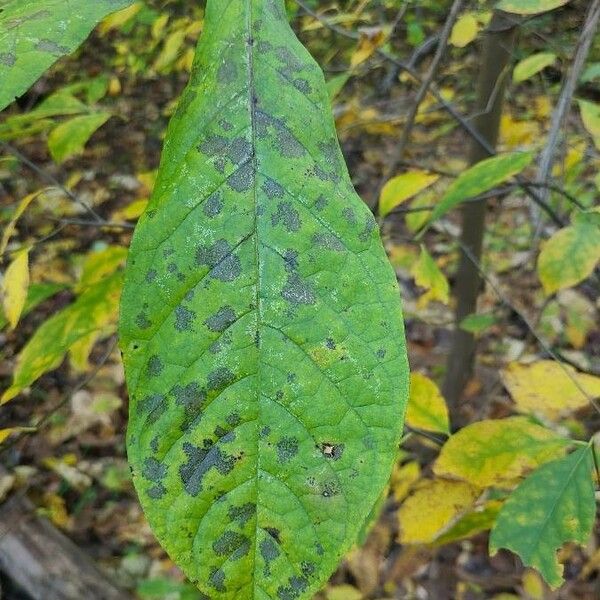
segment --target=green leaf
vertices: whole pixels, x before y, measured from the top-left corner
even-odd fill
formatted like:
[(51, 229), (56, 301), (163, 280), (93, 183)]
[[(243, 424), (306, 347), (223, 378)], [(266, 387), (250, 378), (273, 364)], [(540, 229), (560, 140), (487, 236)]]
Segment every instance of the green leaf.
[(72, 0), (68, 2), (61, 0), (4, 0), (0, 9), (0, 83), (0, 111), (25, 92), (57, 59), (74, 51), (85, 39), (97, 23), (106, 15), (129, 5), (133, 0)]
[(600, 104), (582, 100), (578, 100), (582, 120), (587, 130), (593, 138), (596, 148), (600, 151)]
[(558, 231), (542, 245), (537, 265), (538, 274), (546, 295), (550, 295), (558, 291), (578, 284), (591, 275), (600, 259), (600, 228), (593, 218), (583, 218), (575, 219), (573, 224)]
[(48, 146), (52, 157), (57, 163), (61, 163), (75, 155), (82, 153), (86, 144), (90, 138), (112, 115), (107, 112), (98, 112), (93, 114), (78, 116), (72, 118), (60, 124), (52, 130), (48, 138)]
[(411, 274), (415, 279), (415, 283), (419, 286), (425, 288), (427, 291), (418, 301), (419, 306), (426, 306), (430, 300), (437, 300), (445, 304), (449, 303), (449, 297), (450, 287), (447, 279), (433, 258), (422, 244), (419, 259), (414, 264), (411, 270)]
[(562, 455), (570, 441), (535, 423), (524, 417), (512, 417), (504, 419), (480, 421), (467, 426), (454, 435), (447, 441), (434, 465), (434, 471), (438, 476), (460, 478), (482, 488), (514, 480), (541, 464)]
[(115, 322), (122, 279), (122, 273), (116, 273), (86, 290), (75, 302), (53, 316), (40, 326), (18, 356), (12, 386), (2, 394), (0, 402), (5, 403), (13, 398), (45, 373), (59, 366), (68, 350), (73, 344), (99, 330), (103, 330)]
[(432, 213), (429, 223), (438, 219), (456, 206), (483, 193), (492, 189), (525, 169), (533, 161), (534, 154), (530, 152), (521, 152), (500, 155), (481, 161), (460, 175), (450, 186)]
[(565, 457), (542, 466), (529, 476), (508, 499), (500, 512), (490, 538), (490, 554), (494, 554), (502, 547), (517, 553), (525, 565), (538, 569), (550, 586), (557, 589), (562, 583), (562, 568), (557, 559), (556, 551), (566, 542), (587, 543), (591, 534), (596, 510), (592, 473), (593, 461), (591, 448), (586, 445)]
[(540, 52), (532, 55), (520, 61), (515, 67), (513, 74), (513, 79), (517, 84), (530, 78), (555, 62), (557, 58), (556, 54), (549, 52)]
[(139, 221), (130, 250), (121, 310), (120, 334), (130, 398), (128, 449), (135, 485), (150, 524), (170, 555), (209, 598), (218, 599), (308, 598), (325, 582), (344, 553), (351, 547), (389, 479), (401, 433), (408, 386), (406, 352), (397, 281), (382, 246), (374, 217), (353, 190), (338, 143), (323, 74), (288, 26), (283, 0), (209, 0), (191, 81), (170, 124), (156, 184), (148, 209)]
[(556, 9), (567, 4), (571, 0), (501, 0), (496, 6), (497, 9), (516, 14), (527, 15), (537, 14)]
[(475, 334), (481, 333), (495, 324), (497, 320), (495, 316), (490, 314), (479, 314), (473, 313), (464, 318), (460, 323), (460, 328), (465, 331)]

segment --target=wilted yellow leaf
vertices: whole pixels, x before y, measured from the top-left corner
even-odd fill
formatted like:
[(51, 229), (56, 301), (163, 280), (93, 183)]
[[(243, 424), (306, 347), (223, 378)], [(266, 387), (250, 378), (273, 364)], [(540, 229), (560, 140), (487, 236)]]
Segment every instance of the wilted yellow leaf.
[(534, 141), (539, 140), (540, 131), (539, 124), (531, 120), (522, 120), (520, 121), (513, 119), (510, 115), (506, 114), (501, 117), (501, 126), (500, 133), (502, 144), (506, 149), (514, 149), (532, 145)]
[(454, 25), (451, 34), (449, 43), (457, 47), (462, 48), (466, 46), (476, 38), (479, 31), (479, 24), (473, 13), (466, 13), (460, 17)]
[(581, 117), (585, 127), (592, 137), (595, 145), (598, 150), (600, 150), (600, 104), (582, 100), (578, 101), (580, 107)]
[(537, 414), (554, 421), (588, 405), (588, 398), (600, 397), (600, 377), (579, 373), (569, 365), (549, 360), (542, 360), (528, 365), (517, 363), (510, 364), (502, 373), (502, 380), (514, 401), (519, 412)]
[(122, 26), (135, 16), (143, 7), (143, 2), (137, 2), (126, 8), (111, 14), (102, 21), (98, 27), (99, 33), (103, 36), (107, 34), (111, 30), (120, 28)]
[(522, 582), (523, 588), (529, 599), (534, 600), (543, 600), (546, 596), (546, 587), (541, 577), (538, 572), (532, 569), (527, 569), (523, 574)]
[(406, 420), (407, 424), (415, 428), (429, 431), (449, 433), (449, 419), (448, 410), (444, 399), (438, 387), (431, 379), (420, 373), (412, 373), (410, 377), (410, 396), (407, 409)]
[(327, 600), (361, 600), (363, 597), (362, 593), (354, 587), (350, 585), (345, 584), (343, 585), (335, 586), (331, 587), (327, 590), (326, 595)]
[(446, 278), (424, 246), (421, 246), (421, 253), (419, 259), (413, 266), (411, 273), (414, 278), (417, 285), (428, 290), (424, 295), (419, 298), (418, 305), (421, 308), (425, 306), (431, 301), (437, 300), (445, 304), (449, 303), (449, 284)]
[(408, 494), (413, 485), (419, 479), (421, 471), (419, 464), (415, 461), (413, 461), (401, 466), (397, 466), (394, 470), (390, 482), (390, 486), (395, 500), (399, 502), (403, 500)]
[(382, 189), (379, 205), (379, 211), (382, 216), (386, 215), (399, 205), (417, 194), (431, 185), (439, 179), (439, 176), (422, 170), (414, 170), (395, 177), (389, 180)]
[(5, 273), (3, 283), (3, 306), (5, 315), (12, 329), (16, 327), (24, 307), (30, 282), (29, 269), (29, 249), (25, 249), (16, 253), (15, 257), (8, 267)]
[(440, 479), (427, 481), (409, 497), (403, 503), (398, 512), (400, 530), (399, 537), (401, 543), (410, 544), (424, 544), (431, 543), (458, 519), (473, 503), (479, 494), (478, 490), (465, 482)]
[(31, 202), (47, 190), (48, 189), (41, 189), (23, 198), (14, 213), (10, 221), (3, 231), (2, 238), (0, 241), (0, 256), (5, 253), (10, 238), (16, 230), (16, 224), (18, 220), (27, 208)]
[(17, 433), (27, 431), (35, 431), (35, 428), (29, 427), (14, 427), (10, 428), (0, 429), (0, 444), (6, 441), (13, 433)]
[(384, 31), (378, 28), (370, 28), (361, 30), (359, 42), (351, 58), (351, 66), (354, 67), (358, 66), (372, 56), (377, 49), (385, 42), (386, 38)]
[(474, 485), (482, 488), (513, 481), (543, 463), (563, 455), (569, 443), (567, 439), (563, 438), (546, 428), (536, 424), (524, 417), (511, 417), (504, 419), (480, 421), (467, 426), (451, 437), (443, 447), (433, 467), (434, 473), (439, 476), (454, 477), (465, 480)]

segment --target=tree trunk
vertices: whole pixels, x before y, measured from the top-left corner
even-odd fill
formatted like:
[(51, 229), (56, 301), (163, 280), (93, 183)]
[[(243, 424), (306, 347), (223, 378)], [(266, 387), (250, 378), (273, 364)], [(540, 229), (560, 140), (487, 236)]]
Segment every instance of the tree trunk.
[[(461, 256), (454, 289), (456, 299), (455, 326), (443, 388), (443, 392), (448, 403), (455, 426), (461, 424), (460, 411), (460, 401), (467, 383), (472, 376), (476, 345), (474, 335), (459, 328), (461, 321), (470, 314), (476, 312), (478, 295), (482, 286), (482, 278), (478, 268), (482, 253), (487, 204), (485, 200), (467, 203), (462, 208)], [(477, 103), (475, 108), (476, 116), (473, 124), (492, 149), (496, 147), (506, 86), (510, 78), (510, 66), (517, 33), (518, 25), (514, 17), (510, 18), (500, 11), (495, 11), (486, 34), (479, 78)], [(470, 164), (473, 165), (488, 157), (489, 153), (476, 140), (472, 140), (470, 148)]]

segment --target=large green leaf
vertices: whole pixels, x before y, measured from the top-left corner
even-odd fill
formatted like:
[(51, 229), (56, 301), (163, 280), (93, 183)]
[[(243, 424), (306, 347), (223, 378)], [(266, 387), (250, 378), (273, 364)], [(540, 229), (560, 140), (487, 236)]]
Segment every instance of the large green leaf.
[(85, 39), (97, 23), (108, 14), (132, 4), (132, 0), (0, 0), (0, 111), (29, 88), (57, 59), (75, 50)]
[(283, 0), (210, 0), (207, 6), (205, 27), (189, 85), (170, 124), (154, 194), (135, 232), (127, 265), (120, 329), (130, 400), (128, 451), (137, 491), (151, 525), (167, 551), (209, 598), (283, 600), (309, 597), (325, 581), (343, 554), (352, 546), (389, 477), (399, 441), (408, 389), (406, 352), (397, 282), (382, 247), (374, 218), (353, 190), (338, 144), (323, 75), (287, 25)]
[(497, 9), (512, 13), (523, 15), (527, 15), (538, 14), (552, 10), (565, 5), (571, 0), (500, 0), (496, 6)]
[(501, 548), (507, 548), (518, 554), (525, 565), (537, 568), (549, 584), (555, 588), (562, 584), (562, 567), (558, 562), (556, 552), (566, 542), (587, 543), (592, 531), (596, 509), (592, 476), (593, 459), (591, 447), (585, 446), (565, 457), (543, 465), (527, 478), (509, 498), (501, 510), (490, 539), (490, 551), (493, 555)]

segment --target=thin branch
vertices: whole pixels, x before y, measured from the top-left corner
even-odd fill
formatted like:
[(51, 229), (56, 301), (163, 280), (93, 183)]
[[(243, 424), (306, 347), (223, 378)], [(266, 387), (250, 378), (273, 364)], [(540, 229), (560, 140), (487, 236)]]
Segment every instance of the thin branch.
[(444, 25), (436, 51), (428, 70), (422, 81), (419, 89), (408, 114), (405, 127), (403, 129), (402, 136), (398, 144), (396, 152), (390, 161), (387, 168), (387, 172), (384, 176), (385, 180), (393, 173), (402, 159), (414, 127), (419, 108), (426, 96), (438, 72), (439, 67), (445, 54), (452, 29), (456, 21), (463, 4), (463, 0), (454, 0), (448, 16)]
[[(560, 133), (563, 127), (569, 110), (571, 106), (573, 97), (579, 77), (589, 53), (600, 18), (600, 0), (593, 0), (585, 19), (584, 24), (577, 46), (574, 58), (564, 83), (555, 109), (552, 116), (550, 129), (546, 145), (540, 155), (537, 179), (544, 184), (550, 180), (552, 168), (555, 161), (556, 150), (560, 137)], [(546, 200), (549, 194), (549, 190), (543, 189), (541, 199)], [(535, 219), (539, 221), (539, 214), (537, 214)]]

